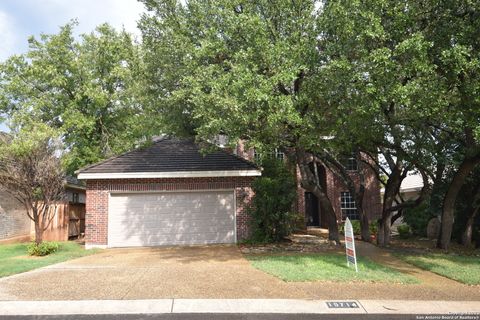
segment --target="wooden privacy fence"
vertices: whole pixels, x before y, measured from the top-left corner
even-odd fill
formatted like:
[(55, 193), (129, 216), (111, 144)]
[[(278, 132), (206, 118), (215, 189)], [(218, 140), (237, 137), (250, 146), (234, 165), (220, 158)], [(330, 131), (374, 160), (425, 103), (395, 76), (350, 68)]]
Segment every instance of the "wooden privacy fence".
[[(70, 238), (79, 236), (83, 234), (85, 230), (85, 204), (59, 203), (55, 206), (50, 207), (48, 215), (49, 217), (54, 216), (48, 228), (44, 231), (43, 240), (50, 241), (66, 241)], [(33, 222), (32, 223), (32, 237), (34, 237), (34, 230), (35, 230)]]

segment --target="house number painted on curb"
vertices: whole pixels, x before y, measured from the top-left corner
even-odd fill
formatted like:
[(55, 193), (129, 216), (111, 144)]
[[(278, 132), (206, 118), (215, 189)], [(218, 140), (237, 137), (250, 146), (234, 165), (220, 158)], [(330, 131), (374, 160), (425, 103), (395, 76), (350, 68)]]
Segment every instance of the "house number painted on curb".
[(356, 258), (356, 254), (354, 241), (354, 237), (353, 228), (351, 223), (348, 217), (347, 218), (345, 224), (345, 244), (346, 248), (347, 264), (348, 268), (352, 263), (355, 267), (356, 272), (358, 272), (358, 270)]
[(332, 301), (330, 302), (326, 302), (328, 308), (359, 308), (358, 304), (356, 302), (352, 301)]

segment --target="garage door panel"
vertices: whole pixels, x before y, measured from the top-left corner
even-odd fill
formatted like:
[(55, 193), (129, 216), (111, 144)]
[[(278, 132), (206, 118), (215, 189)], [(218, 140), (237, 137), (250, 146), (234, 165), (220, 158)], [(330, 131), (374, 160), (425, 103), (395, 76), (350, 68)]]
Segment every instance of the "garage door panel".
[[(131, 203), (131, 197), (134, 196), (136, 200), (142, 201), (138, 205), (140, 206), (161, 202), (165, 208), (165, 206), (180, 206), (188, 204), (191, 205), (197, 205), (201, 206), (206, 204), (209, 205), (217, 203), (226, 204), (230, 203), (231, 205), (233, 199), (229, 198), (225, 198), (224, 195), (214, 195), (216, 196), (208, 195), (203, 196), (201, 195), (195, 195), (191, 196), (185, 195), (180, 195), (177, 193), (171, 192), (173, 193), (166, 193), (162, 196), (156, 196), (153, 194), (149, 194), (139, 195), (135, 194), (113, 195), (111, 196), (116, 198), (115, 203), (116, 204), (122, 205)], [(172, 195), (175, 195), (175, 198), (172, 198)]]
[[(156, 232), (140, 232), (131, 233), (127, 234), (129, 241), (134, 238), (147, 239), (162, 239), (166, 241), (169, 239), (189, 239), (194, 238), (194, 240), (206, 240), (227, 239), (232, 236), (234, 236), (232, 229), (223, 229), (213, 230), (215, 229), (206, 230), (200, 229), (202, 228), (186, 230), (180, 228), (175, 230), (171, 229), (163, 229)], [(121, 236), (115, 237), (115, 236), (111, 238), (117, 241), (122, 240), (126, 237)]]
[[(219, 230), (223, 228), (227, 230), (231, 230), (232, 226), (231, 222), (227, 221), (217, 221), (213, 220), (203, 221), (201, 220), (189, 221), (162, 222), (157, 224), (158, 220), (138, 220), (134, 221), (131, 221), (127, 226), (122, 223), (112, 223), (111, 226), (113, 228), (122, 228), (125, 230), (132, 229), (132, 233), (136, 229), (153, 233), (155, 233), (161, 230), (175, 230), (180, 229), (187, 230), (197, 228), (202, 228), (205, 230), (215, 229)], [(129, 228), (129, 225), (135, 225), (135, 228)]]
[[(185, 234), (183, 235), (177, 235), (173, 237), (167, 236), (155, 236), (151, 235), (147, 237), (143, 236), (138, 236), (136, 235), (129, 238), (128, 246), (151, 246), (174, 245), (190, 245), (194, 241), (196, 242), (194, 243), (207, 244), (228, 243), (232, 235), (226, 235), (222, 237), (207, 234), (203, 235), (197, 234)], [(120, 239), (117, 241), (121, 241), (124, 239)]]
[[(163, 218), (172, 218), (193, 217), (199, 213), (199, 210), (197, 210), (190, 208), (182, 210), (180, 209), (170, 210), (165, 212), (162, 210), (149, 209), (137, 208), (129, 208), (127, 210), (120, 208), (110, 208), (111, 213), (112, 211), (112, 216), (116, 216), (122, 217), (127, 216), (132, 218), (136, 217), (138, 212), (143, 212), (143, 215), (148, 216), (159, 216)], [(214, 217), (220, 215), (232, 215), (232, 208), (228, 208), (228, 210), (214, 209), (205, 210), (201, 210), (202, 217), (206, 217), (210, 216)]]
[[(234, 205), (224, 205), (217, 202), (207, 203), (200, 205), (185, 204), (171, 207), (164, 205), (157, 204), (147, 205), (132, 205), (126, 202), (122, 205), (114, 204), (110, 207), (113, 211), (117, 210), (128, 211), (135, 213), (141, 210), (146, 213), (150, 212), (158, 214), (181, 213), (195, 212), (202, 211), (209, 212), (207, 211), (220, 212), (230, 212)], [(147, 201), (151, 201), (150, 199)]]
[[(202, 213), (201, 217), (197, 217), (193, 212), (182, 214), (162, 214), (148, 213), (147, 215), (139, 216), (134, 212), (125, 212), (123, 213), (119, 212), (119, 214), (112, 213), (113, 218), (117, 217), (120, 220), (119, 223), (131, 223), (134, 221), (146, 221), (157, 222), (174, 221), (178, 222), (185, 221), (203, 221), (220, 222), (225, 221), (226, 217), (234, 218), (232, 214), (218, 212)], [(219, 213), (224, 217), (219, 218)]]
[(224, 233), (218, 232), (186, 233), (168, 234), (151, 234), (147, 233), (139, 234), (132, 234), (128, 235), (128, 243), (125, 243), (125, 237), (113, 238), (109, 240), (119, 244), (118, 246), (149, 246), (166, 245), (187, 244), (191, 244), (193, 243), (198, 244), (221, 243), (229, 243), (230, 239), (234, 236), (233, 231), (228, 231)]
[(113, 247), (130, 246), (145, 246), (187, 244), (230, 243), (235, 242), (235, 233), (234, 198), (233, 191), (204, 191), (200, 192), (179, 192), (136, 194), (112, 194), (109, 203), (109, 221), (108, 225), (109, 233), (109, 246)]

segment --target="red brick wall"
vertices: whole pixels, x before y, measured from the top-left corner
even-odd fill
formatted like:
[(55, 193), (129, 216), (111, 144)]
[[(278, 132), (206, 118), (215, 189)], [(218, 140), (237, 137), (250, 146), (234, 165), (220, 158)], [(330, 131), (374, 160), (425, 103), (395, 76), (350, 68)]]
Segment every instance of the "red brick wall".
[[(371, 221), (372, 221), (380, 217), (381, 213), (380, 182), (379, 184), (375, 174), (372, 169), (364, 166), (363, 171), (364, 169), (365, 182), (366, 188), (364, 196), (364, 209)], [(328, 196), (331, 201), (338, 220), (342, 220), (341, 207), (340, 192), (349, 192), (348, 188), (338, 177), (333, 174), (333, 172), (327, 169), (326, 172), (326, 178), (327, 192)], [(298, 211), (302, 214), (305, 215), (305, 209), (304, 196), (305, 190), (300, 185), (300, 174), (297, 168), (298, 193), (297, 202)], [(357, 186), (359, 183), (359, 174), (352, 170), (351, 175)]]
[(251, 184), (255, 177), (220, 177), (216, 178), (173, 178), (151, 179), (122, 179), (100, 180), (87, 180), (86, 203), (86, 221), (85, 240), (87, 245), (107, 245), (108, 233), (108, 203), (109, 193), (113, 191), (167, 191), (228, 189), (235, 190), (236, 200), (236, 210), (237, 240), (245, 239), (248, 235), (248, 216), (245, 210), (253, 195)]
[[(376, 175), (371, 168), (363, 164), (363, 166), (366, 188), (364, 196), (364, 209), (371, 222), (381, 216), (381, 205), (380, 184), (376, 177)], [(342, 219), (341, 206), (340, 200), (341, 192), (349, 192), (348, 188), (340, 179), (336, 177), (332, 171), (326, 169), (326, 181), (327, 193), (339, 221)], [(304, 195), (305, 191), (300, 184), (300, 172), (297, 166), (296, 170), (297, 186), (297, 200), (293, 207), (304, 217), (305, 215), (305, 199)], [(248, 149), (245, 148), (245, 143), (240, 140), (237, 145), (236, 154), (250, 161), (254, 160), (254, 151), (252, 148)], [(357, 172), (352, 171), (351, 174), (357, 186), (359, 183), (359, 176)]]
[[(366, 168), (364, 169), (365, 183), (365, 193), (363, 199), (363, 207), (370, 221), (372, 221), (380, 216), (381, 212), (380, 185), (371, 169)], [(338, 178), (331, 172), (327, 171), (327, 175), (331, 177), (327, 181), (328, 194), (338, 218), (340, 220), (342, 216), (341, 211), (341, 206), (340, 193), (349, 191), (348, 187)], [(355, 184), (358, 186), (360, 182), (358, 173), (352, 172), (351, 175)]]

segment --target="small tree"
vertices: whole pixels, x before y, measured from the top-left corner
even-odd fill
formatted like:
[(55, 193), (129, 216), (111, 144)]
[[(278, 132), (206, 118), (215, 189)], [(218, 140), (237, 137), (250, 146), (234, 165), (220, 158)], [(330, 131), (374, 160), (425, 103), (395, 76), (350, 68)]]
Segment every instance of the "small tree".
[(30, 124), (9, 135), (2, 136), (0, 140), (0, 188), (16, 199), (25, 207), (27, 216), (35, 223), (35, 241), (37, 245), (42, 243), (43, 232), (48, 228), (55, 215), (55, 210), (49, 210), (55, 208), (59, 200), (64, 199), (64, 185), (65, 177), (59, 157), (57, 145), (53, 130), (42, 124)]
[(262, 176), (254, 181), (253, 188), (255, 195), (249, 212), (251, 219), (252, 235), (252, 239), (256, 241), (278, 241), (292, 232), (295, 226), (298, 215), (293, 212), (292, 207), (296, 197), (295, 186), (295, 181), (292, 173), (286, 166), (284, 162), (276, 159), (268, 158), (262, 160), (263, 170)]

